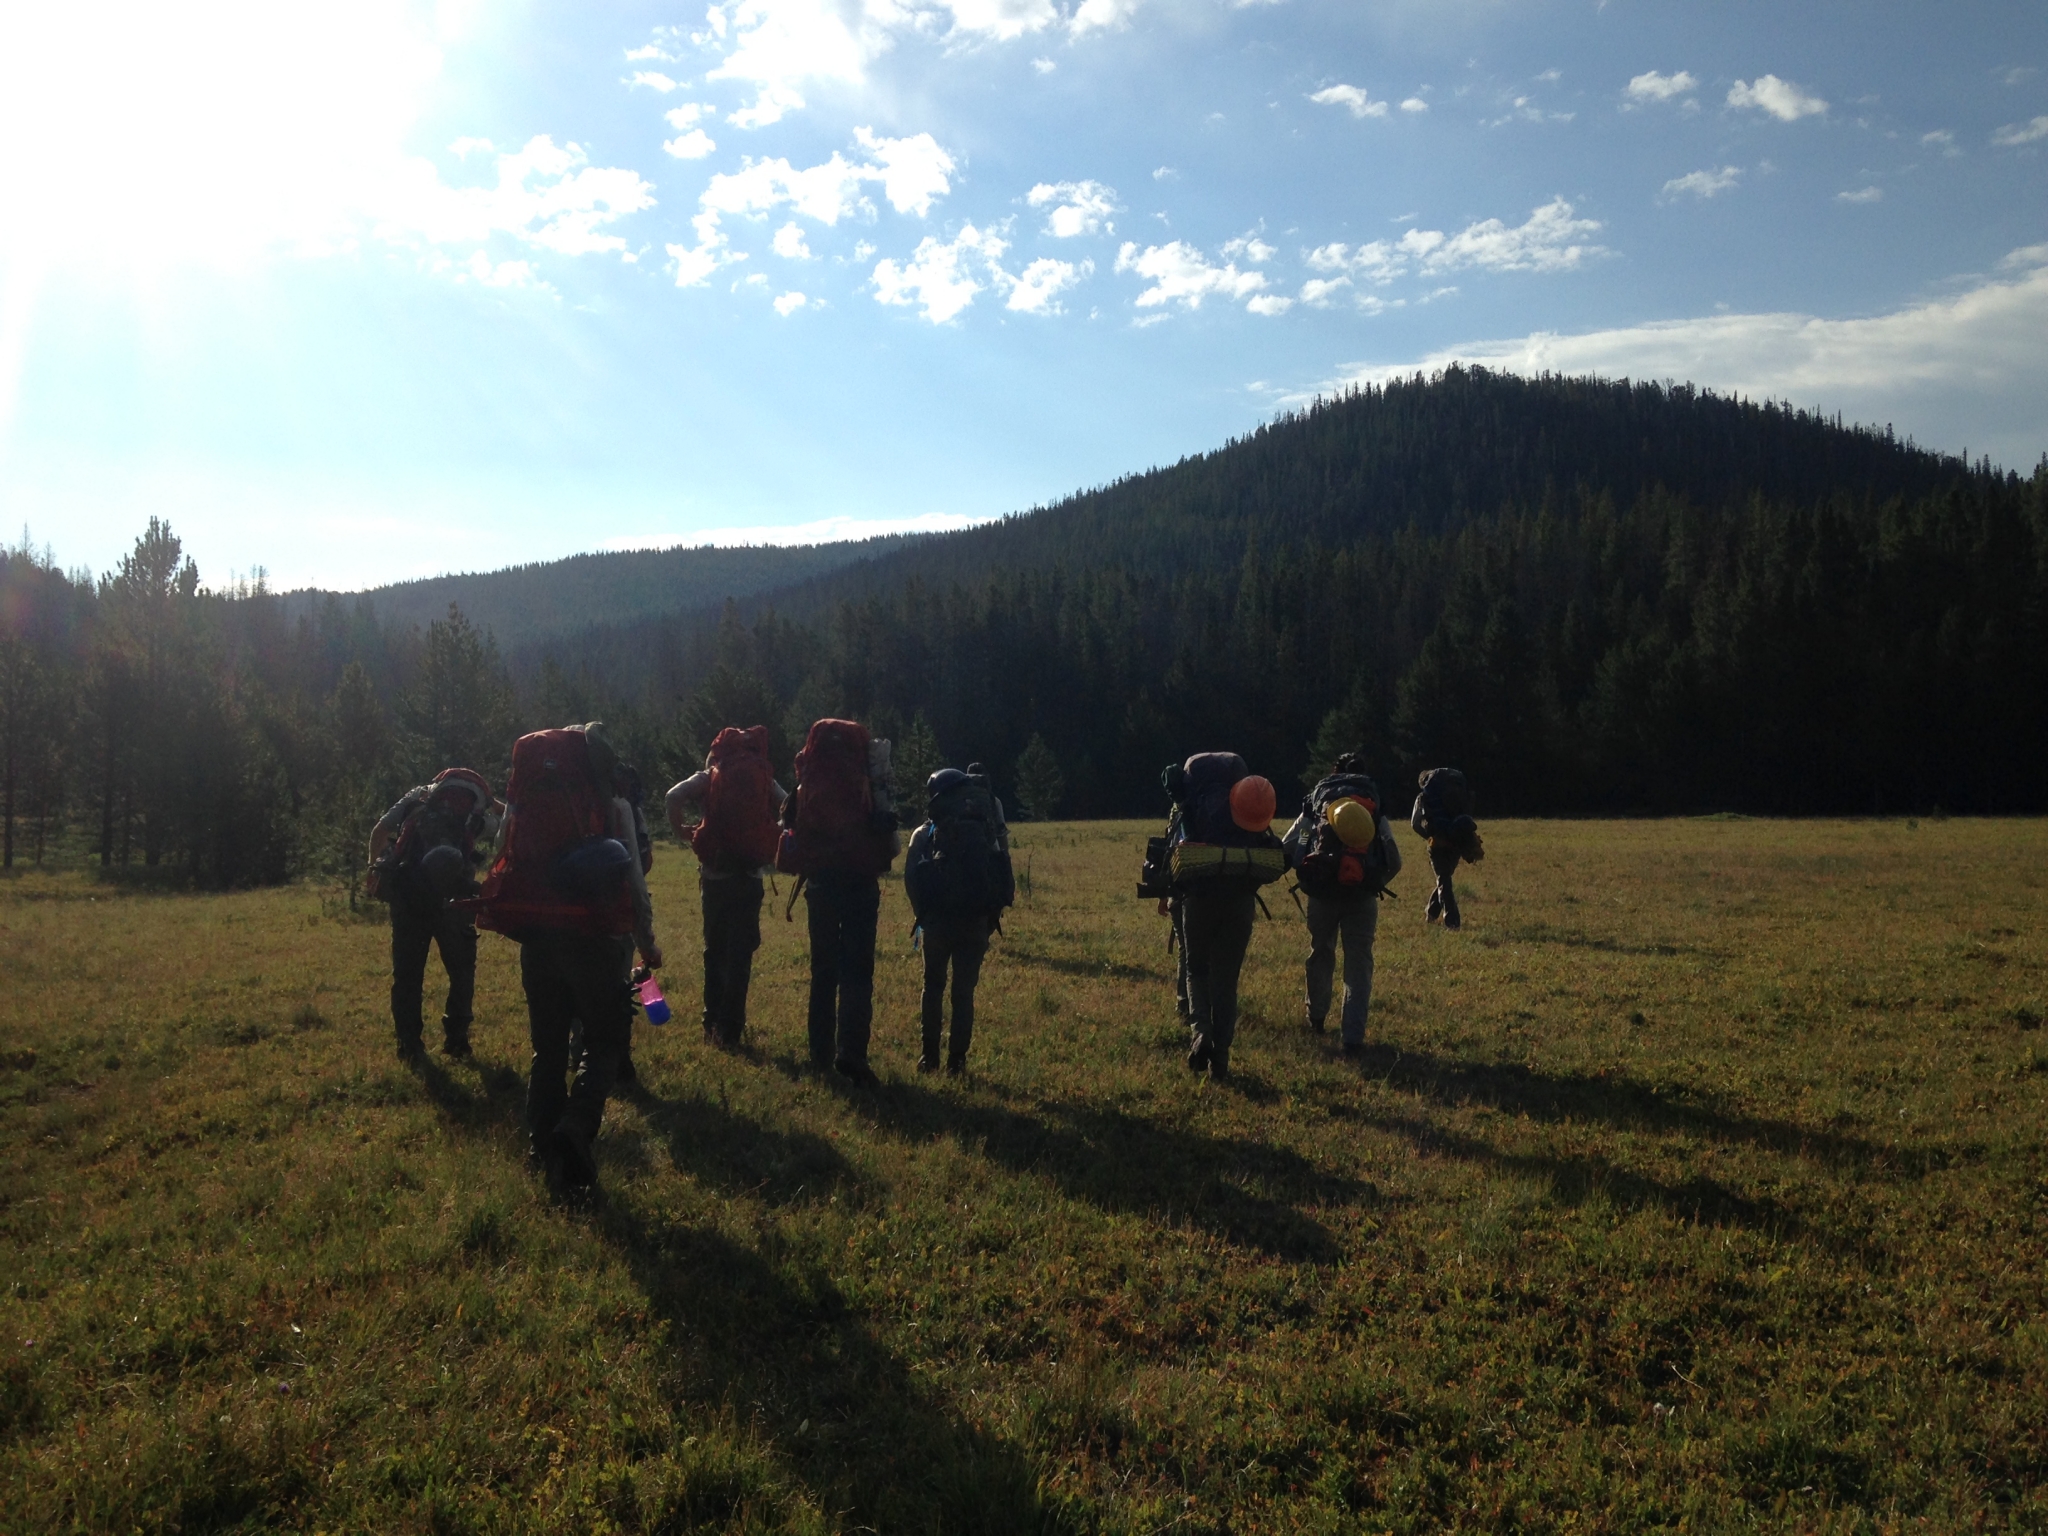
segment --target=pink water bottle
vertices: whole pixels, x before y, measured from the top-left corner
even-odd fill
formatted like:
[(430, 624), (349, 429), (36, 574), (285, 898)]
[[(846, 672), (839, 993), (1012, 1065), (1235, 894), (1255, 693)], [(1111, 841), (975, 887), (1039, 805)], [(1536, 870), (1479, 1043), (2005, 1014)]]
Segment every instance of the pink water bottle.
[(657, 981), (651, 971), (643, 971), (637, 987), (639, 1000), (649, 1024), (656, 1026), (664, 1025), (670, 1021), (671, 1010), (664, 998)]

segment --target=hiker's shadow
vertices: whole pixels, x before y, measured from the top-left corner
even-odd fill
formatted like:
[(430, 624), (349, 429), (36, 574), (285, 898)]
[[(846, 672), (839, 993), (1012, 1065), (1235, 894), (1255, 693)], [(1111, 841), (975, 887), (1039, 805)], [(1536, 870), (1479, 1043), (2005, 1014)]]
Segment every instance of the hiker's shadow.
[(1204, 1135), (1089, 1102), (1053, 1101), (1035, 1104), (1029, 1113), (981, 1098), (963, 1098), (900, 1083), (877, 1095), (871, 1111), (880, 1125), (912, 1141), (947, 1135), (965, 1149), (1014, 1172), (1048, 1179), (1066, 1196), (1106, 1211), (1194, 1225), (1237, 1245), (1295, 1262), (1332, 1263), (1341, 1255), (1337, 1240), (1309, 1209), (1379, 1202), (1380, 1194), (1370, 1183), (1322, 1169), (1290, 1148), (1262, 1141)]
[[(775, 1458), (833, 1523), (860, 1529), (1037, 1532), (1056, 1525), (1038, 1492), (1036, 1471), (1015, 1446), (961, 1419), (864, 1326), (831, 1277), (816, 1262), (789, 1250), (757, 1252), (706, 1226), (674, 1223), (612, 1201), (597, 1211), (593, 1222), (626, 1260), (653, 1313), (664, 1321), (670, 1391), (692, 1415), (727, 1416), (736, 1434)], [(687, 1480), (670, 1494), (678, 1507), (648, 1512), (647, 1529), (753, 1528), (762, 1492), (754, 1479), (728, 1474)]]
[(1400, 1091), (1449, 1106), (1479, 1104), (1546, 1124), (1567, 1121), (1605, 1124), (1618, 1129), (1688, 1135), (1704, 1140), (1755, 1145), (1784, 1155), (1808, 1157), (1857, 1172), (1915, 1178), (1927, 1173), (1942, 1158), (1926, 1150), (1885, 1145), (1857, 1136), (1729, 1110), (1699, 1091), (1653, 1087), (1622, 1075), (1547, 1074), (1516, 1063), (1467, 1062), (1380, 1044), (1369, 1046), (1357, 1065), (1362, 1073)]
[(699, 1092), (663, 1097), (642, 1086), (627, 1094), (646, 1124), (665, 1142), (674, 1167), (728, 1196), (743, 1194), (773, 1206), (822, 1201), (836, 1193), (857, 1192), (865, 1185), (857, 1169), (826, 1139), (814, 1134), (773, 1129)]
[[(481, 1138), (501, 1138), (509, 1131), (522, 1131), (525, 1094), (524, 1079), (511, 1066), (479, 1064), (453, 1071), (430, 1057), (415, 1069), (424, 1089), (446, 1121), (464, 1133)], [(475, 1087), (463, 1081), (463, 1077), (474, 1077)]]

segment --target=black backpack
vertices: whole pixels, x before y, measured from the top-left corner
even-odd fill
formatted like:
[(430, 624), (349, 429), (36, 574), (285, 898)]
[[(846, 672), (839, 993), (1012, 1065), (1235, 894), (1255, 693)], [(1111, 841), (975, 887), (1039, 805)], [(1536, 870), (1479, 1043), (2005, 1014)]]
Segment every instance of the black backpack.
[(1423, 771), (1418, 778), (1419, 793), (1410, 822), (1416, 832), (1426, 837), (1447, 835), (1452, 822), (1470, 815), (1472, 800), (1468, 782), (1460, 769), (1446, 767)]
[(1015, 889), (1011, 861), (1003, 845), (999, 813), (985, 776), (974, 776), (952, 785), (933, 798), (930, 807), (931, 835), (924, 841), (920, 857), (907, 863), (905, 871), (906, 891), (918, 915), (996, 914), (1014, 903)]
[[(1381, 803), (1376, 784), (1365, 774), (1346, 773), (1329, 775), (1316, 784), (1307, 803), (1312, 823), (1303, 844), (1297, 875), (1297, 887), (1314, 899), (1345, 901), (1379, 897), (1385, 892), (1390, 875), (1384, 843), (1377, 832)], [(1326, 815), (1330, 806), (1347, 798), (1362, 801), (1374, 817), (1375, 835), (1364, 849), (1352, 849), (1345, 844)]]

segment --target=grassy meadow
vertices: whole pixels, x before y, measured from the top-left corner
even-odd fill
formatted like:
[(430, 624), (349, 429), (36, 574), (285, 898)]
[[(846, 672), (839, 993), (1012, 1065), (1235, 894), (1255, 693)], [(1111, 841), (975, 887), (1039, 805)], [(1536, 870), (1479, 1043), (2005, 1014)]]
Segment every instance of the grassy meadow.
[(747, 1050), (716, 1053), (697, 1030), (694, 861), (664, 846), (654, 886), (676, 1024), (635, 1035), (643, 1087), (613, 1104), (600, 1145), (601, 1196), (562, 1204), (523, 1165), (524, 1020), (513, 945), (485, 938), (473, 1062), (403, 1070), (391, 1050), (384, 926), (311, 887), (216, 896), (153, 894), (63, 874), (0, 883), (0, 1531), (817, 1532), (2048, 1529), (2048, 824), (1770, 821), (1488, 822), (1488, 861), (1463, 877), (1464, 932), (1425, 928), (1419, 845), (1383, 914), (1370, 1050), (1356, 1062), (1302, 1027), (1303, 924), (1277, 888), (1253, 942), (1233, 1083), (1197, 1081), (1184, 1067), (1161, 918), (1132, 895), (1144, 824), (1034, 825), (1017, 836), (1029, 888), (986, 964), (971, 1076), (915, 1075), (918, 965), (899, 884), (885, 887), (872, 1092), (805, 1068), (803, 923), (765, 922)]

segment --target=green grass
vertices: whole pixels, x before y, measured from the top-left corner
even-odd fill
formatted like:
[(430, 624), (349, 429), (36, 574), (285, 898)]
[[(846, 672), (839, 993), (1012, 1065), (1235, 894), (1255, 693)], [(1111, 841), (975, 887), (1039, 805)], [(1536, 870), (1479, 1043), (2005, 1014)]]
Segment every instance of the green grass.
[(849, 1092), (802, 1069), (803, 930), (774, 916), (756, 974), (751, 1051), (715, 1054), (695, 1027), (694, 865), (664, 849), (655, 888), (678, 1023), (637, 1037), (645, 1092), (613, 1104), (600, 1146), (603, 1198), (560, 1205), (522, 1167), (523, 1018), (511, 945), (485, 941), (474, 1064), (403, 1072), (390, 1051), (384, 931), (304, 889), (222, 896), (160, 895), (57, 875), (0, 884), (0, 1530), (1117, 1531), (2048, 1529), (2048, 1158), (2048, 827), (2038, 822), (1490, 822), (1487, 860), (1464, 881), (1465, 933), (1425, 929), (1416, 853), (1382, 919), (1371, 1051), (1355, 1065), (1300, 1027), (1303, 926), (1283, 897), (1255, 936), (1233, 1085), (1199, 1083), (1181, 1063), (1162, 920), (1131, 896), (1144, 826), (1029, 827), (1030, 895), (989, 958), (971, 1079), (915, 1076), (917, 971), (899, 885), (886, 887), (874, 1057), (885, 1085)]

